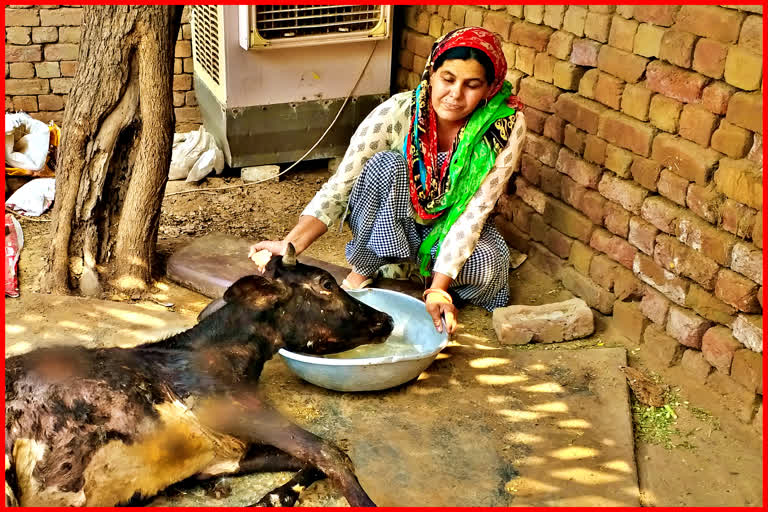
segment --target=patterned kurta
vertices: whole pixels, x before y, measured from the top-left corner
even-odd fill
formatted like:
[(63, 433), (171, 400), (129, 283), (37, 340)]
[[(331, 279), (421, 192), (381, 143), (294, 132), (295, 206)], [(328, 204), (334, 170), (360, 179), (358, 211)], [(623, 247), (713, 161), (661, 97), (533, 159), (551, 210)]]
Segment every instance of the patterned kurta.
[[(366, 161), (379, 151), (390, 150), (401, 151), (410, 120), (411, 91), (396, 94), (373, 110), (358, 127), (351, 139), (350, 144), (336, 172), (321, 188), (301, 214), (318, 218), (329, 227), (341, 218), (345, 211), (350, 192)], [(455, 278), (474, 248), (484, 224), (518, 164), (525, 139), (526, 127), (524, 115), (518, 111), (512, 133), (505, 148), (497, 156), (495, 166), (489, 172), (462, 214), (451, 228), (442, 243), (439, 255), (434, 264), (433, 271)]]

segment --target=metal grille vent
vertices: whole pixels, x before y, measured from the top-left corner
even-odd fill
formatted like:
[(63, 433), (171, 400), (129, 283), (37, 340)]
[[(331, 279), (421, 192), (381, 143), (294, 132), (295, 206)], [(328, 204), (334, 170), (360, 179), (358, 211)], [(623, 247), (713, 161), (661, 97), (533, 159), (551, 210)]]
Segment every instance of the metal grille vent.
[(195, 67), (199, 66), (204, 69), (217, 85), (221, 85), (220, 74), (219, 49), (219, 19), (217, 6), (213, 5), (200, 5), (192, 7), (192, 14), (191, 12), (193, 34), (192, 38), (195, 50)]
[(370, 31), (376, 27), (382, 17), (382, 8), (378, 5), (287, 6), (283, 5), (261, 5), (253, 7), (255, 11), (256, 29), (261, 38), (268, 40), (274, 40), (297, 37), (336, 34), (347, 34), (362, 33)]

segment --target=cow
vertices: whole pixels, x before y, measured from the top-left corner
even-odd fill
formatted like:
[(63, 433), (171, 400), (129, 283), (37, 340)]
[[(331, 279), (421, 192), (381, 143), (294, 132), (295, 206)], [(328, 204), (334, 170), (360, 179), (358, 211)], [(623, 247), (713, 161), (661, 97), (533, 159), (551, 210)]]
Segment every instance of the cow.
[(6, 505), (37, 506), (110, 506), (140, 503), (180, 480), (269, 471), (298, 471), (291, 481), (253, 503), (257, 505), (293, 505), (299, 489), (324, 476), (337, 485), (351, 506), (375, 506), (356, 478), (351, 460), (341, 449), (288, 421), (261, 399), (254, 389), (264, 364), (281, 348), (318, 355), (343, 351), (366, 343), (383, 342), (393, 329), (391, 317), (360, 302), (344, 292), (327, 271), (296, 262), (294, 248), (290, 245), (284, 257), (272, 256), (263, 275), (241, 277), (226, 290), (218, 308), (211, 308), (194, 327), (171, 337), (130, 348), (87, 348), (69, 345), (44, 348), (6, 359), (6, 442), (5, 447)]

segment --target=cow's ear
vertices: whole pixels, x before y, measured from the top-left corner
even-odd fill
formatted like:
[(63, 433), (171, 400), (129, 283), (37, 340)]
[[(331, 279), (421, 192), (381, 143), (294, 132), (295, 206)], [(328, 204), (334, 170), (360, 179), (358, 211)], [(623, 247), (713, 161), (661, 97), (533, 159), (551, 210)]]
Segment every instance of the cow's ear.
[(289, 297), (290, 293), (289, 288), (280, 281), (267, 279), (261, 276), (255, 275), (249, 275), (241, 278), (227, 289), (223, 297), (226, 302), (238, 304), (260, 311), (273, 307), (276, 303)]

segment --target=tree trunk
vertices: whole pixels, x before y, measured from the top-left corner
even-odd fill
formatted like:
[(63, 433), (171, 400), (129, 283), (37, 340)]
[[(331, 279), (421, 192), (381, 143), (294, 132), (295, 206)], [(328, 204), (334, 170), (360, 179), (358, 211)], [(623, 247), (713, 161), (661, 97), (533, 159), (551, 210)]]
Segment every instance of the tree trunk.
[(147, 290), (151, 281), (162, 199), (170, 163), (174, 121), (172, 94), (174, 52), (183, 6), (93, 6), (84, 7), (78, 66), (66, 107), (56, 174), (56, 196), (51, 225), (52, 242), (41, 285), (45, 292), (67, 294), (77, 291), (86, 296), (97, 296), (106, 288), (131, 293)]

